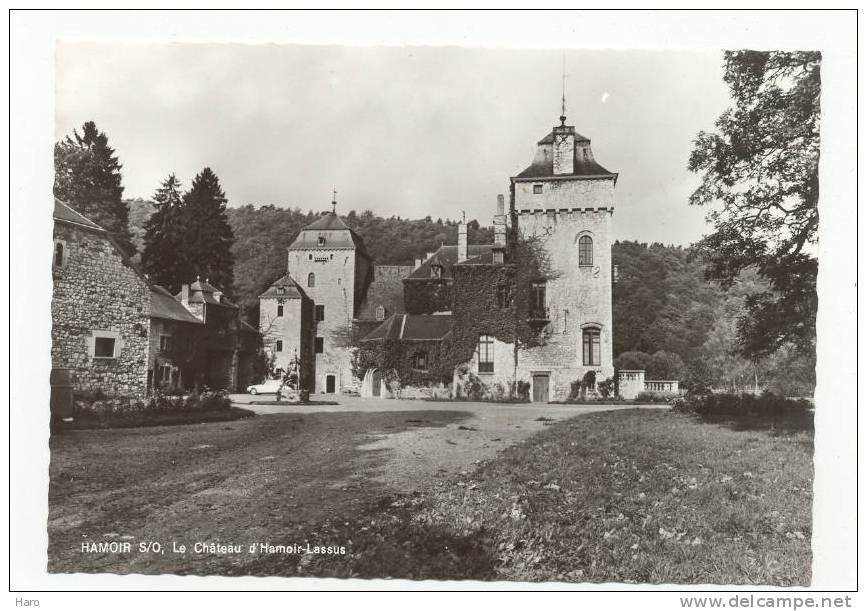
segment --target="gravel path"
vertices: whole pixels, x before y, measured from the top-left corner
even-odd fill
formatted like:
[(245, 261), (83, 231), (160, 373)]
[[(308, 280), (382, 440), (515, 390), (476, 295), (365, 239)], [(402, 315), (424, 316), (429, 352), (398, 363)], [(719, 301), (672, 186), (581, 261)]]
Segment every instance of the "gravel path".
[[(471, 469), (475, 463), (493, 458), (499, 450), (523, 440), (556, 421), (594, 412), (635, 408), (621, 405), (580, 406), (548, 404), (499, 404), (480, 402), (443, 402), (385, 399), (363, 399), (342, 396), (336, 399), (341, 405), (301, 406), (273, 406), (249, 404), (250, 395), (233, 395), (233, 402), (261, 415), (295, 413), (340, 412), (361, 412), (366, 413), (459, 411), (466, 414), (466, 419), (443, 426), (433, 426), (425, 417), (405, 419), (411, 428), (397, 432), (371, 430), (366, 442), (357, 447), (361, 450), (381, 452), (382, 459), (373, 479), (389, 488), (406, 493), (420, 490), (436, 479)], [(318, 400), (328, 400), (327, 395), (313, 397)], [(269, 400), (253, 396), (252, 400)]]

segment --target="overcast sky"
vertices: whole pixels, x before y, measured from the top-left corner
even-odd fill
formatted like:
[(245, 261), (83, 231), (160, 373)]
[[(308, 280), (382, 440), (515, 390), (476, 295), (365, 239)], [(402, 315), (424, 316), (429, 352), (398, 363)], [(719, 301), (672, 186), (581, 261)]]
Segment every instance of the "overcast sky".
[[(530, 164), (538, 140), (548, 133), (560, 114), (562, 51), (415, 47), (352, 48), (319, 46), (186, 44), (146, 45), (58, 43), (56, 133), (58, 139), (90, 119), (106, 132), (121, 161), (126, 197), (150, 197), (164, 177), (174, 171), (187, 188), (195, 173), (209, 165), (220, 178), (231, 206), (270, 204), (318, 210), (329, 208), (332, 186), (338, 190), (339, 212), (368, 209), (385, 216), (458, 218), (461, 211), (485, 224), (490, 223), (498, 193), (508, 193), (509, 178)], [(566, 51), (568, 123), (591, 140), (597, 162), (620, 175), (616, 188), (615, 238), (688, 244), (705, 233), (704, 210), (687, 206), (687, 199), (698, 179), (685, 169), (693, 139), (699, 130), (709, 130), (730, 101), (722, 77), (721, 52), (575, 51)]]

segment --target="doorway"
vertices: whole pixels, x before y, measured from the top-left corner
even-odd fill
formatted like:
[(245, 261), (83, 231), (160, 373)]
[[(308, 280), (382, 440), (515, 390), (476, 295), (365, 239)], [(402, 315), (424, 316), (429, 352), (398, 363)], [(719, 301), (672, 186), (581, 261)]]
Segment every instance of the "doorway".
[(372, 392), (373, 396), (377, 397), (381, 396), (381, 380), (382, 376), (379, 370), (374, 370), (372, 377)]
[(532, 402), (538, 402), (547, 403), (549, 399), (549, 374), (545, 373), (533, 374), (532, 379), (533, 385)]
[(333, 375), (326, 375), (326, 393), (331, 394), (335, 392), (336, 381), (336, 377)]

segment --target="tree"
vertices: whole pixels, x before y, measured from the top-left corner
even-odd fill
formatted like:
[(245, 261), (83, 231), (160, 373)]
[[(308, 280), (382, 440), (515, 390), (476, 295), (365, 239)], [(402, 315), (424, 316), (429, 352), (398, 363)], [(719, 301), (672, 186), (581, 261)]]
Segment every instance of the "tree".
[(231, 250), (234, 239), (226, 211), (226, 198), (217, 177), (210, 168), (206, 167), (194, 178), (190, 190), (184, 195), (180, 224), (182, 236), (178, 254), (181, 258), (179, 270), (186, 279), (198, 276), (228, 293), (233, 290), (233, 258)]
[(129, 210), (122, 198), (123, 192), (121, 166), (113, 148), (108, 145), (108, 138), (105, 133), (98, 130), (93, 121), (84, 123), (81, 134), (75, 129), (72, 137), (68, 136), (56, 143), (54, 151), (55, 165), (54, 195), (80, 213), (107, 230), (128, 256), (135, 252), (129, 227)]
[(172, 172), (162, 183), (154, 195), (155, 210), (145, 224), (144, 243), (142, 254), (142, 266), (153, 281), (168, 288), (173, 292), (178, 291), (183, 283), (190, 280), (182, 275), (184, 271), (180, 255), (184, 236), (181, 228), (182, 204), (181, 183)]
[(701, 240), (697, 246), (708, 262), (706, 276), (728, 287), (742, 271), (754, 268), (759, 276), (769, 281), (769, 289), (748, 297), (738, 328), (740, 351), (753, 360), (768, 355), (790, 342), (806, 353), (814, 351), (815, 335), (817, 260), (809, 251), (816, 242), (818, 223), (819, 102), (821, 53), (733, 51), (724, 54), (724, 80), (729, 86), (734, 105), (718, 118), (715, 133), (699, 132), (687, 165), (692, 172), (702, 173), (702, 183), (690, 197), (690, 205), (719, 204), (707, 215), (715, 230)]

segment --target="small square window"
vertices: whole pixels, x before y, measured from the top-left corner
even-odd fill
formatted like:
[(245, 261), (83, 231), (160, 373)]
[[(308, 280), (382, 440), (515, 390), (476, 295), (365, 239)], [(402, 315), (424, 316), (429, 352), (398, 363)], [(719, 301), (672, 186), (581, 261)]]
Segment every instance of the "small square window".
[(533, 187), (533, 194), (542, 194), (543, 192), (543, 185), (539, 184), (534, 184)]
[(320, 354), (324, 353), (324, 341), (322, 337), (316, 337), (314, 344), (314, 350), (315, 354)]
[(318, 239), (318, 245), (320, 246), (324, 246), (326, 242), (326, 238), (324, 236), (320, 236)]
[(94, 358), (114, 358), (115, 356), (114, 352), (115, 348), (115, 338), (107, 337), (96, 337), (94, 345)]

